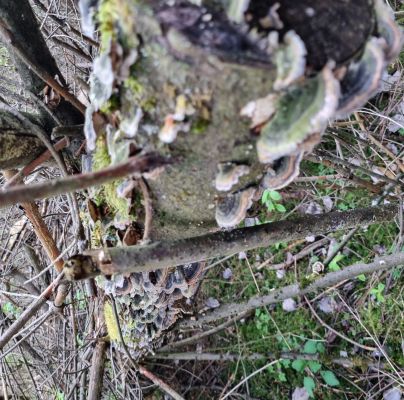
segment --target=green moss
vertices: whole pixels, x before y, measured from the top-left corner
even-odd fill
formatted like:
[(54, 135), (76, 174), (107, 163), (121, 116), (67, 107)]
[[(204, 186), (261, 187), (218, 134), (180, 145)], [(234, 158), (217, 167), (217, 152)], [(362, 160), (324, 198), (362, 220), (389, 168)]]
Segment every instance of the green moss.
[[(127, 201), (124, 199), (117, 196), (117, 189), (123, 180), (117, 180), (103, 185), (102, 185), (96, 194), (94, 200), (98, 206), (107, 205), (110, 212), (114, 215), (118, 214), (123, 219), (129, 219), (128, 206)], [(110, 165), (110, 158), (104, 138), (99, 137), (97, 140), (96, 150), (93, 156), (93, 167), (94, 171), (97, 171), (107, 167)]]
[(208, 127), (210, 123), (211, 122), (202, 118), (198, 118), (197, 120), (192, 123), (191, 132), (194, 134), (201, 134), (205, 132)]

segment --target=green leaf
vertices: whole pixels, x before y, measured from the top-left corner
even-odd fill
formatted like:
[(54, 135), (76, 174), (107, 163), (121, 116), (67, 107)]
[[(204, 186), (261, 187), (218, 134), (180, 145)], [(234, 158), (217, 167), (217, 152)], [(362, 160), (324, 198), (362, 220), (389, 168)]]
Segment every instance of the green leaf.
[(315, 354), (318, 352), (317, 347), (317, 342), (313, 340), (310, 340), (306, 342), (304, 346), (303, 352), (307, 354)]
[(287, 359), (283, 359), (279, 362), (281, 363), (283, 367), (288, 368), (290, 366), (291, 362), (291, 360)]
[(269, 190), (269, 195), (272, 200), (276, 202), (282, 200), (282, 197), (280, 193), (276, 191), (272, 190), (270, 192)]
[(332, 371), (321, 371), (320, 373), (326, 384), (333, 387), (335, 386), (339, 386), (340, 384), (340, 382)]
[(298, 372), (299, 372), (303, 371), (306, 365), (306, 361), (301, 359), (297, 359), (292, 362), (292, 368)]
[(366, 280), (366, 276), (363, 274), (360, 275), (359, 276), (358, 274), (357, 279), (363, 282), (367, 281)]
[(285, 382), (287, 381), (285, 373), (281, 372), (278, 373), (278, 378), (281, 382)]
[(271, 211), (275, 211), (275, 207), (274, 203), (270, 200), (268, 200), (266, 204), (268, 211), (273, 212)]
[(304, 380), (303, 385), (304, 383), (304, 388), (305, 388), (310, 397), (314, 398), (314, 395), (313, 391), (315, 387), (315, 383), (313, 379), (310, 377), (305, 377)]
[(332, 260), (329, 265), (329, 269), (332, 271), (337, 271), (341, 269), (341, 268), (338, 263), (340, 261), (346, 256), (342, 255), (344, 254), (338, 253)]
[(319, 353), (323, 354), (325, 351), (326, 350), (324, 344), (322, 342), (318, 342), (317, 345), (317, 349)]
[(310, 360), (312, 361), (308, 361), (308, 365), (310, 369), (313, 373), (317, 373), (321, 368), (321, 363), (318, 362), (318, 361)]
[(266, 204), (269, 199), (270, 193), (270, 191), (269, 190), (265, 190), (263, 193), (262, 198), (262, 204)]
[(286, 208), (281, 204), (275, 204), (276, 210), (279, 212), (284, 213), (286, 212)]

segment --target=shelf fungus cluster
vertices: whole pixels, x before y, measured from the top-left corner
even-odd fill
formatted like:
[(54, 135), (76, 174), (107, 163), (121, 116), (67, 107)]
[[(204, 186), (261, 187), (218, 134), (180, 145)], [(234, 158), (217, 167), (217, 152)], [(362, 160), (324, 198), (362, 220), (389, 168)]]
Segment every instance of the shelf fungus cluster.
[(152, 351), (153, 346), (164, 331), (170, 328), (183, 313), (186, 306), (185, 300), (190, 298), (195, 294), (203, 275), (204, 263), (192, 263), (173, 268), (162, 269), (151, 272), (133, 273), (127, 276), (117, 275), (108, 280), (104, 278), (98, 278), (97, 283), (105, 290), (106, 294), (112, 293), (115, 297), (116, 301), (124, 312), (120, 323), (122, 331), (124, 337), (136, 338), (134, 342), (128, 344), (136, 356)]
[[(260, 189), (278, 190), (288, 185), (299, 175), (299, 167), (305, 153), (309, 153), (320, 140), (329, 122), (337, 118), (346, 116), (365, 104), (377, 90), (385, 67), (397, 56), (402, 44), (402, 33), (395, 23), (393, 14), (381, 0), (374, 0), (374, 24), (364, 45), (349, 61), (330, 57), (322, 67), (310, 65), (312, 55), (306, 47), (305, 38), (298, 35), (293, 29), (285, 31), (290, 21), (283, 23), (280, 14), (285, 6), (282, 1), (271, 5), (272, 1), (267, 2), (267, 18), (258, 19), (259, 27), (267, 33), (266, 43), (261, 39), (276, 67), (276, 77), (270, 93), (265, 97), (249, 102), (241, 111), (239, 116), (251, 118), (251, 129), (259, 134), (256, 146), (259, 161), (265, 165), (265, 171), (260, 184)], [(216, 213), (217, 224), (222, 227), (236, 226), (245, 216), (246, 210), (251, 206), (252, 188), (230, 194), (219, 200)], [(305, 9), (307, 24), (311, 25), (310, 19), (318, 18), (317, 14), (322, 12), (320, 4), (318, 11), (315, 6)], [(266, 3), (252, 0), (242, 11), (247, 21), (253, 19), (250, 9), (254, 10), (254, 3)], [(224, 171), (220, 170), (216, 182), (223, 176)], [(283, 30), (283, 39), (279, 40), (280, 34), (279, 30)], [(335, 7), (339, 7), (339, 2), (335, 2)], [(273, 21), (277, 23), (267, 23)]]

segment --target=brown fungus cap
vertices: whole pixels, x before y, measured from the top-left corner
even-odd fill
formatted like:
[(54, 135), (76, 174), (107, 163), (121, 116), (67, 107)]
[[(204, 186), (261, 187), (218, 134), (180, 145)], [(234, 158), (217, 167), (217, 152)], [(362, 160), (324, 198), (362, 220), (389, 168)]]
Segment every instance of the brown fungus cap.
[(385, 65), (385, 59), (382, 40), (377, 38), (373, 37), (367, 44), (360, 60), (356, 63), (352, 63), (349, 67), (344, 77), (341, 82), (341, 95), (337, 112), (337, 116), (345, 116), (362, 106), (377, 92), (383, 73)]
[(250, 170), (248, 166), (244, 165), (238, 165), (231, 162), (222, 163), (218, 164), (218, 172), (216, 176), (215, 183), (216, 190), (221, 191), (229, 191), (234, 185), (238, 183), (240, 177), (248, 174)]
[(248, 188), (241, 191), (228, 195), (224, 198), (219, 201), (216, 207), (216, 220), (219, 226), (225, 228), (230, 228), (238, 225), (241, 221), (245, 219), (247, 210), (251, 207), (256, 190), (255, 188)]
[(278, 190), (287, 186), (299, 175), (300, 171), (300, 163), (303, 156), (303, 152), (283, 157), (275, 162), (272, 167), (268, 168), (261, 182), (261, 186), (265, 189)]

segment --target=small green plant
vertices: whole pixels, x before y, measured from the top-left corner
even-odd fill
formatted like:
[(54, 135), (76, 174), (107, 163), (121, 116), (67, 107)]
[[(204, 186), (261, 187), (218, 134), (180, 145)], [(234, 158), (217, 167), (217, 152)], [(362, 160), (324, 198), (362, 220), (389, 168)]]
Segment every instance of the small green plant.
[(275, 212), (286, 213), (286, 208), (279, 202), (283, 199), (281, 195), (278, 191), (266, 189), (263, 194), (262, 197), (262, 204), (264, 204), (269, 212)]
[(1, 309), (5, 315), (16, 317), (15, 318), (19, 316), (21, 312), (21, 309), (10, 302), (5, 302), (5, 303), (1, 305)]
[(380, 303), (384, 303), (385, 301), (385, 299), (383, 295), (383, 292), (385, 288), (385, 286), (383, 283), (379, 283), (377, 287), (372, 289), (371, 288), (370, 294), (375, 296), (376, 300)]
[[(319, 361), (315, 360), (310, 360), (296, 359), (291, 364), (292, 368), (298, 373), (303, 373), (307, 366), (314, 375), (319, 373), (322, 378), (327, 385), (332, 387), (339, 386), (340, 382), (339, 381), (333, 372), (325, 369), (323, 369), (323, 365)], [(325, 353), (325, 348), (322, 342), (312, 340), (308, 340), (305, 344), (303, 348), (303, 353), (312, 355), (321, 354)], [(304, 376), (303, 385), (311, 398), (314, 398), (314, 390), (316, 386), (315, 380), (310, 376)]]
[(340, 264), (339, 266), (339, 261), (341, 261), (345, 256), (341, 253), (339, 252), (331, 261), (329, 265), (329, 270), (334, 272), (340, 270), (341, 268)]

